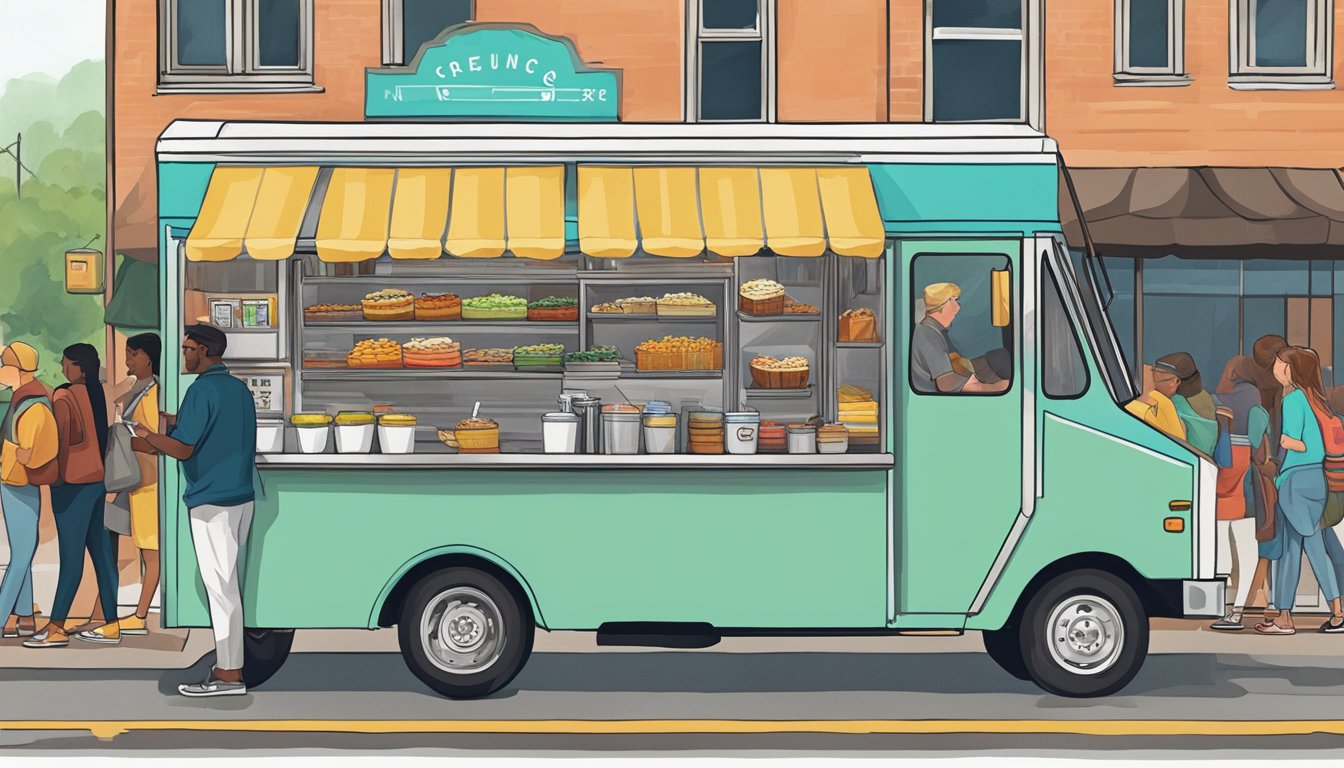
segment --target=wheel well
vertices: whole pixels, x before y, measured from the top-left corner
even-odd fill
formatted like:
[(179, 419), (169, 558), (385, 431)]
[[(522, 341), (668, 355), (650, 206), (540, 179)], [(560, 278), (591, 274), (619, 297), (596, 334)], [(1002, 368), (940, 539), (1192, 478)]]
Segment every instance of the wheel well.
[(524, 615), (535, 618), (534, 608), (525, 591), (512, 574), (487, 559), (470, 554), (452, 553), (432, 557), (414, 566), (401, 577), (390, 592), (380, 608), (377, 622), (379, 627), (391, 627), (397, 623), (403, 603), (412, 587), (423, 578), (434, 572), (451, 567), (469, 567), (491, 574), (509, 589), (517, 600)]
[(1166, 589), (1163, 584), (1144, 577), (1127, 561), (1110, 553), (1090, 552), (1071, 555), (1049, 564), (1034, 576), (1023, 590), (1008, 619), (1008, 625), (1017, 623), (1028, 601), (1050, 580), (1064, 573), (1084, 569), (1093, 569), (1107, 572), (1125, 581), (1134, 591), (1149, 617), (1178, 617), (1182, 616), (1179, 582), (1174, 583), (1174, 589)]

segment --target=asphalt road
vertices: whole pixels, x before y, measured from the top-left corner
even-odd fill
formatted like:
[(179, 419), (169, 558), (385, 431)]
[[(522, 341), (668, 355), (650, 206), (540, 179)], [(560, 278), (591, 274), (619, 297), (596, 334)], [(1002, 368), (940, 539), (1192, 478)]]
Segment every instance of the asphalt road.
[[(269, 683), (244, 697), (194, 701), (175, 695), (176, 684), (203, 676), (210, 659), (176, 670), (0, 669), (0, 754), (97, 751), (157, 755), (251, 754), (356, 754), (394, 749), (399, 754), (469, 755), (696, 754), (964, 754), (1143, 757), (1251, 754), (1344, 758), (1344, 656), (1320, 638), (1304, 654), (1279, 638), (1247, 638), (1231, 648), (1262, 648), (1267, 652), (1153, 654), (1136, 680), (1121, 694), (1097, 700), (1063, 700), (1005, 674), (986, 655), (969, 650), (972, 637), (956, 639), (953, 652), (781, 651), (779, 642), (755, 651), (742, 639), (731, 651), (536, 652), (514, 684), (487, 700), (450, 702), (421, 687), (397, 654), (373, 652), (297, 652)], [(66, 730), (71, 721), (140, 722), (108, 741), (119, 730)], [(406, 731), (391, 733), (330, 733), (348, 729)], [(260, 726), (281, 732), (237, 734)], [(1333, 721), (1325, 729), (1301, 721)]]

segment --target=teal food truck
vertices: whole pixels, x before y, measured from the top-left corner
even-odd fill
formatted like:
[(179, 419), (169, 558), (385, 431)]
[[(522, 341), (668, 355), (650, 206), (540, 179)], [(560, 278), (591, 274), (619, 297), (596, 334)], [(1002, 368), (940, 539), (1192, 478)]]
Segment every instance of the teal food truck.
[[(228, 333), (227, 364), (252, 390), (258, 410), (258, 496), (244, 567), (249, 685), (260, 685), (283, 665), (296, 629), (395, 627), (407, 666), (431, 689), (456, 699), (489, 695), (524, 669), (537, 629), (595, 631), (599, 643), (703, 648), (726, 636), (984, 633), (986, 650), (1007, 672), (1062, 696), (1103, 696), (1125, 687), (1146, 659), (1149, 617), (1221, 615), (1223, 583), (1214, 576), (1214, 464), (1123, 411), (1135, 393), (1106, 315), (1110, 286), (1088, 242), (1056, 143), (1022, 125), (658, 125), (614, 123), (615, 83), (552, 61), (540, 47), (536, 55), (477, 59), (517, 69), (501, 109), (552, 110), (549, 123), (410, 121), (490, 93), (370, 72), (368, 116), (390, 120), (347, 124), (175, 121), (157, 143), (163, 337), (178, 338), (183, 323), (210, 321)], [(209, 626), (176, 463), (162, 467), (163, 622), (172, 628)], [(163, 409), (175, 412), (192, 377), (164, 365)], [(418, 73), (455, 74), (447, 46), (422, 52)]]

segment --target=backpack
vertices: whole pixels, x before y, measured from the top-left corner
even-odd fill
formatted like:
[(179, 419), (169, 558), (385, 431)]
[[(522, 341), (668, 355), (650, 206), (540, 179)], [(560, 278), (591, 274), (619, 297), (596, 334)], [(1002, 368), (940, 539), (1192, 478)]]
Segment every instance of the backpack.
[(1344, 423), (1337, 414), (1317, 411), (1315, 415), (1321, 429), (1325, 454), (1323, 463), (1328, 492), (1344, 492)]
[[(0, 427), (4, 440), (17, 445), (15, 430), (21, 417), (34, 405), (43, 405), (54, 416), (54, 410), (50, 399), (44, 395), (29, 395), (12, 404)], [(29, 486), (54, 485), (59, 479), (59, 468), (58, 459), (54, 457), (49, 462), (36, 467), (25, 467), (25, 472)]]

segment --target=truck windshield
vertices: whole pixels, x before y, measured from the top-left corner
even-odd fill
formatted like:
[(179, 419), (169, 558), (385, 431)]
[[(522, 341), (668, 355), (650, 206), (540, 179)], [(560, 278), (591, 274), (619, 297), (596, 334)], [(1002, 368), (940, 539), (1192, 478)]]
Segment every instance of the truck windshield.
[(1089, 339), (1109, 391), (1117, 403), (1127, 403), (1137, 396), (1132, 379), (1107, 313), (1115, 294), (1103, 261), (1094, 251), (1067, 169), (1060, 163), (1059, 208), (1064, 236), (1055, 242), (1068, 290), (1074, 291), (1084, 311)]

